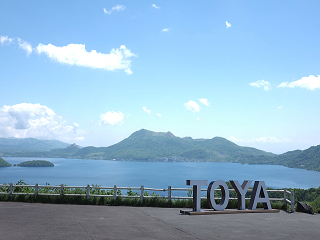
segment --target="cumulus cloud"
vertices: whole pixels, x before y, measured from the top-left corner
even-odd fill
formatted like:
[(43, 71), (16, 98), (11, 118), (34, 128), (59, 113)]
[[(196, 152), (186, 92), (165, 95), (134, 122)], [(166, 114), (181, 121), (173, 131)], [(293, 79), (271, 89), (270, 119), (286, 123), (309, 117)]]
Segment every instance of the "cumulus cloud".
[(259, 87), (263, 87), (264, 90), (267, 91), (271, 89), (271, 85), (268, 81), (262, 80), (257, 80), (259, 81), (250, 83), (251, 86), (261, 88)]
[(144, 105), (143, 107), (143, 111), (147, 112), (149, 115), (151, 112), (151, 110), (148, 110)]
[(9, 137), (24, 138), (31, 137), (45, 139), (57, 139), (67, 141), (77, 138), (79, 133), (84, 131), (78, 131), (79, 124), (74, 123), (75, 127), (66, 125), (66, 121), (62, 120), (62, 117), (57, 115), (54, 111), (46, 106), (41, 105), (37, 103), (36, 104), (26, 103), (22, 103), (10, 106), (4, 105), (0, 110), (0, 137)]
[(152, 4), (152, 7), (159, 9), (161, 8), (155, 4)]
[[(89, 51), (91, 52), (86, 51), (84, 44), (70, 44), (66, 46), (59, 47), (51, 44), (46, 45), (40, 43), (34, 50), (30, 43), (19, 38), (17, 38), (19, 47), (24, 50), (25, 50), (28, 56), (35, 51), (39, 54), (45, 54), (51, 59), (60, 63), (85, 67), (96, 68), (103, 69), (111, 71), (118, 70), (124, 70), (128, 75), (132, 74), (131, 65), (131, 57), (137, 57), (137, 55), (133, 53), (123, 45), (120, 46), (120, 48), (112, 49), (109, 54), (100, 53), (95, 50)], [(10, 44), (14, 39), (7, 36), (1, 36), (0, 41), (1, 45), (6, 44)]]
[(157, 113), (158, 118), (159, 117), (161, 117), (163, 116), (159, 113)]
[(114, 11), (121, 11), (125, 9), (125, 6), (121, 5), (117, 5), (113, 7), (112, 8), (112, 9), (108, 11), (104, 8), (103, 10), (105, 14), (110, 14)]
[(190, 101), (184, 104), (184, 105), (187, 109), (191, 111), (196, 112), (200, 111), (200, 109), (199, 105), (195, 102), (191, 100)]
[(100, 118), (101, 120), (100, 125), (108, 125), (106, 124), (115, 125), (121, 125), (123, 123), (124, 115), (121, 111), (117, 112), (112, 111), (108, 111), (108, 112), (104, 114), (100, 114)]
[(26, 51), (28, 57), (32, 52), (33, 50), (31, 44), (19, 38), (17, 38), (18, 40), (19, 47)]
[(8, 36), (2, 36), (1, 34), (0, 39), (0, 41), (1, 45), (6, 44), (8, 45), (12, 43), (13, 42), (13, 38), (9, 38)]
[(314, 90), (318, 88), (320, 89), (320, 75), (317, 76), (317, 77), (313, 75), (308, 76), (310, 77), (303, 77), (299, 80), (288, 83), (289, 82), (284, 82), (277, 86), (280, 87), (287, 87), (291, 88), (298, 87), (305, 88), (309, 90)]
[(227, 139), (235, 143), (286, 143), (291, 142), (291, 140), (286, 138), (282, 139), (279, 139), (275, 137), (263, 137), (251, 139), (236, 139), (236, 138), (232, 136)]
[(66, 46), (60, 47), (55, 46), (51, 44), (46, 45), (42, 44), (39, 44), (36, 49), (39, 54), (44, 53), (51, 59), (61, 63), (86, 67), (97, 68), (113, 71), (119, 69), (124, 69), (127, 74), (133, 74), (130, 68), (131, 62), (130, 57), (137, 56), (133, 53), (122, 44), (119, 49), (112, 49), (109, 54), (98, 53), (95, 49), (90, 52), (87, 52), (84, 44), (70, 44)]
[(203, 98), (198, 100), (200, 101), (200, 102), (206, 106), (209, 106), (209, 103), (207, 99)]
[(170, 30), (167, 28), (163, 29), (162, 28), (162, 32), (168, 32)]
[(6, 119), (14, 120), (12, 122), (11, 128), (12, 127), (15, 129), (28, 129), (32, 125), (33, 121), (37, 121), (37, 119), (40, 119), (40, 121), (44, 122), (50, 118), (54, 118), (55, 114), (53, 110), (45, 106), (43, 106), (39, 104), (21, 103), (16, 105), (10, 106), (6, 106), (6, 105), (1, 109), (1, 113), (5, 115), (6, 115)]
[(226, 21), (227, 30), (229, 27), (231, 27), (231, 24), (230, 23)]

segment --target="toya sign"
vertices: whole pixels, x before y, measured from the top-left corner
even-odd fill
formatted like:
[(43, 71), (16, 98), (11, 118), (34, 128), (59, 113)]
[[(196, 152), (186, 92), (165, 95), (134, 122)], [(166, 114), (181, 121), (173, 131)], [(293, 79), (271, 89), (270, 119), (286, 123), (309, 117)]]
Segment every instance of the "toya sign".
[[(223, 180), (211, 181), (207, 190), (207, 198), (209, 206), (213, 209), (219, 211), (224, 210), (227, 206), (229, 199), (229, 190), (227, 185)], [(248, 209), (251, 210), (255, 210), (258, 203), (263, 203), (264, 209), (272, 210), (271, 206), (266, 188), (264, 181), (255, 181), (254, 184)], [(230, 182), (234, 189), (237, 194), (238, 202), (238, 210), (245, 210), (245, 195), (248, 189), (252, 182), (252, 180), (246, 180), (240, 185), (238, 181), (230, 180)], [(200, 211), (201, 201), (201, 186), (205, 186), (209, 184), (207, 180), (187, 180), (187, 185), (193, 186), (193, 211)], [(221, 200), (219, 204), (215, 203), (214, 194), (215, 189), (220, 186), (222, 196)]]

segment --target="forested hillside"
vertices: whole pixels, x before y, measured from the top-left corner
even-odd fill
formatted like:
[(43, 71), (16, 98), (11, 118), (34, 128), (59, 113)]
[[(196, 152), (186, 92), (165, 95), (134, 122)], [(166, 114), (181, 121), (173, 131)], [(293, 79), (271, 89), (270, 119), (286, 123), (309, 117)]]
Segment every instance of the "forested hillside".
[(248, 147), (242, 147), (226, 139), (219, 137), (215, 137), (211, 139), (193, 139), (189, 137), (182, 138), (174, 136), (171, 132), (164, 133), (160, 132), (154, 132), (143, 129), (132, 134), (127, 138), (118, 143), (108, 147), (87, 147), (81, 148), (74, 144), (64, 148), (51, 149), (50, 151), (6, 152), (0, 153), (4, 156), (39, 157), (52, 157), (88, 159), (122, 160), (129, 161), (201, 161), (224, 162), (232, 162), (246, 164), (273, 164), (291, 167), (320, 171), (320, 146), (315, 146), (303, 151), (299, 150), (287, 152), (279, 155)]
[(9, 167), (12, 165), (0, 157), (0, 167)]
[(320, 171), (320, 145), (316, 145), (318, 146), (313, 146), (303, 151), (301, 151), (294, 153), (297, 155), (294, 157), (292, 157), (291, 161), (288, 161), (286, 166), (294, 168), (300, 168), (314, 170)]
[(33, 138), (0, 138), (0, 152), (19, 152), (34, 151), (32, 152), (39, 151), (48, 151), (55, 148), (64, 148), (71, 144), (66, 143), (56, 140), (41, 140)]

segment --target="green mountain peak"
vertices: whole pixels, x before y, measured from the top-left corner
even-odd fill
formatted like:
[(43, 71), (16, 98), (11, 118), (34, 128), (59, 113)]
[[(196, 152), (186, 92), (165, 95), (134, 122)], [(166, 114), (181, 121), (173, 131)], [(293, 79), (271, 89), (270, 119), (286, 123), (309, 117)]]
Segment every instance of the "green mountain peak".
[(128, 137), (131, 138), (138, 138), (155, 137), (175, 137), (170, 131), (166, 132), (154, 132), (149, 130), (143, 129), (142, 129), (133, 133)]

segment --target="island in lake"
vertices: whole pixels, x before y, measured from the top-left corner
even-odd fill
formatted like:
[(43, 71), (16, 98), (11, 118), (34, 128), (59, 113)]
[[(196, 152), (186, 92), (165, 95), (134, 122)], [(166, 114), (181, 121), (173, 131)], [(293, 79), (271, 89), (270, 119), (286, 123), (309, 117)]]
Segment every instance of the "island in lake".
[(33, 161), (28, 161), (22, 162), (18, 164), (17, 165), (17, 166), (24, 167), (54, 167), (54, 164), (48, 161), (42, 160), (31, 160)]

